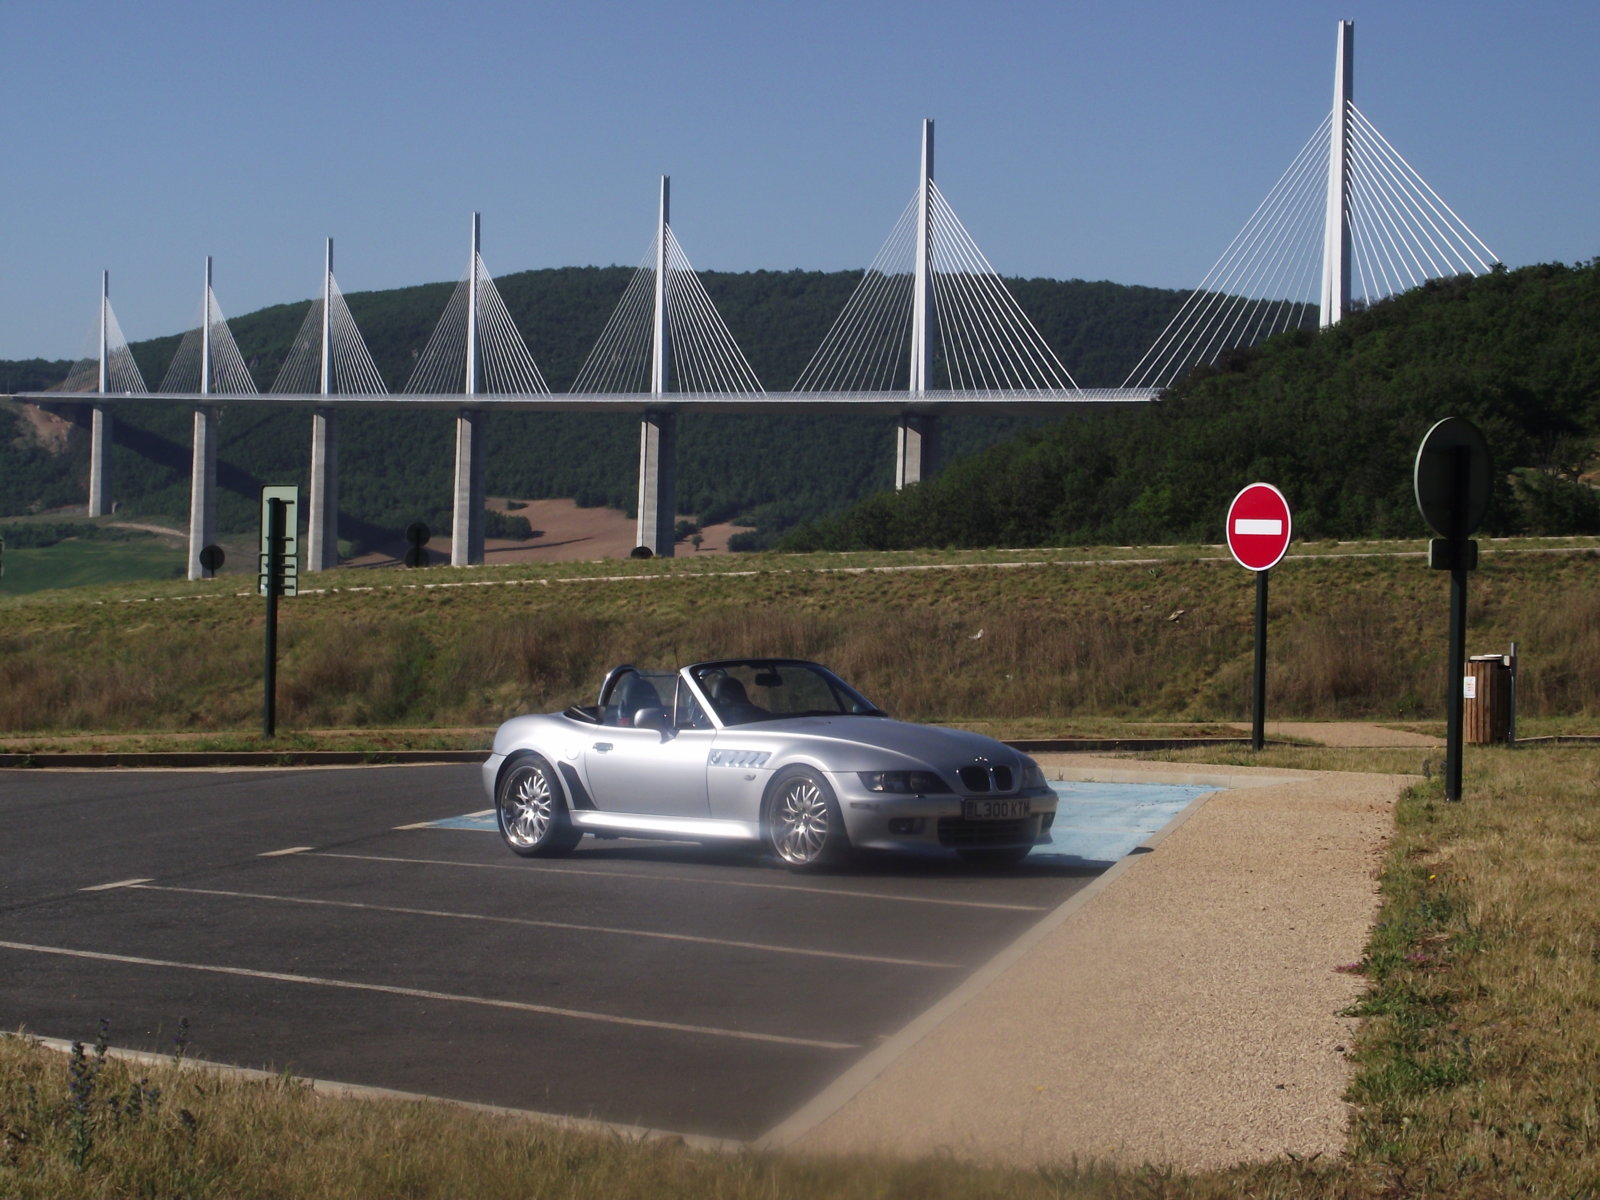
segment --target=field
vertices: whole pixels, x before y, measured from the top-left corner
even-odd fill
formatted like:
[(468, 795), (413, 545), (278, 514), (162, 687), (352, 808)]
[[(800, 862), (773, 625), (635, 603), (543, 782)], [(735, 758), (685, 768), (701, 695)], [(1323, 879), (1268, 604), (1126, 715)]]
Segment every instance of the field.
[(73, 540), (45, 548), (6, 549), (4, 561), (4, 577), (0, 581), (0, 595), (14, 596), (43, 591), (142, 581), (181, 578), (184, 573), (184, 554), (181, 547), (154, 538), (131, 541), (106, 542)]
[[(1036, 737), (1096, 730), (1111, 722), (1211, 723), (1249, 719), (1254, 590), (1250, 575), (1212, 546), (1163, 549), (803, 556), (701, 554), (656, 561), (612, 560), (418, 571), (344, 569), (309, 577), (280, 610), (279, 721), (283, 732), (388, 730), (433, 739), (449, 729), (468, 747), (506, 716), (589, 700), (606, 668), (623, 661), (655, 666), (733, 654), (793, 655), (825, 661), (894, 714)], [(209, 581), (113, 585), (0, 597), (0, 732), (15, 748), (79, 734), (241, 735), (254, 728), (260, 709), (263, 604), (237, 575)], [(1448, 576), (1425, 569), (1417, 543), (1303, 544), (1271, 574), (1269, 719), (1359, 719), (1435, 726), (1442, 717)], [(1519, 733), (1580, 733), (1600, 725), (1600, 593), (1595, 590), (1596, 541), (1487, 542), (1470, 586), (1469, 653), (1520, 652)]]

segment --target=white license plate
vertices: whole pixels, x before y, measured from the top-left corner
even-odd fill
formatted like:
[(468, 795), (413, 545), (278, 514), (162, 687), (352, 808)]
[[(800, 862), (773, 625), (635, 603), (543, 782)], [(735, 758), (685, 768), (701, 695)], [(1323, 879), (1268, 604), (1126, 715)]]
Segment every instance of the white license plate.
[(962, 799), (963, 819), (980, 821), (1028, 818), (1031, 814), (1029, 799)]

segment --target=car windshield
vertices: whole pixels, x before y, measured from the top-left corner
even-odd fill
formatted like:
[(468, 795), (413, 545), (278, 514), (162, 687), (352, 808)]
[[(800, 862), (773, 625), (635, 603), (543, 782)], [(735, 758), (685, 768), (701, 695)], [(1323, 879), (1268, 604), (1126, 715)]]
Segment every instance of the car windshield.
[(738, 725), (797, 716), (884, 715), (878, 708), (831, 673), (814, 663), (786, 660), (733, 660), (700, 665), (691, 672), (723, 725)]

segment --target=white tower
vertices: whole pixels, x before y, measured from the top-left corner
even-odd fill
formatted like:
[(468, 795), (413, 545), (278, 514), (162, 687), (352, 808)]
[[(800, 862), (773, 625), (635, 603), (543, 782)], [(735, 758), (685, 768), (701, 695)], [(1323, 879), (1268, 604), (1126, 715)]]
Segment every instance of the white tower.
[(1353, 86), (1353, 21), (1339, 21), (1338, 29), (1329, 161), (1320, 325), (1324, 327), (1337, 323), (1348, 311), (1350, 299), (1350, 147), (1349, 140)]

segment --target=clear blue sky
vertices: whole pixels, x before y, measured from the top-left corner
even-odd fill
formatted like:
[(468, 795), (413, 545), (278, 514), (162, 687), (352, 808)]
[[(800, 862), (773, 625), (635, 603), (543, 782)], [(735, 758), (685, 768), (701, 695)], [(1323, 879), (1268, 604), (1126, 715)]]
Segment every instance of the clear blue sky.
[(939, 186), (1001, 273), (1185, 287), (1196, 285), (1330, 108), (1336, 20), (1356, 21), (1355, 102), (1508, 265), (1597, 256), (1600, 5), (1569, 0), (1178, 2), (1059, 0), (808, 0), (804, 3), (692, 3), (686, 0), (310, 2), (2, 0), (0, 134), (8, 168), (0, 196), (0, 358), (76, 357), (90, 346), (101, 269), (110, 269), (113, 305), (130, 340), (182, 331), (197, 321), (204, 256), (215, 256), (215, 290), (226, 315), (309, 298), (318, 287), (324, 238), (336, 239), (336, 275), (345, 292), (457, 279), (465, 269), (471, 211), (483, 212), (483, 257), (495, 275), (543, 266), (636, 264), (649, 244), (658, 175), (673, 176), (673, 229), (697, 268), (863, 268), (915, 189), (919, 120), (936, 118)]

